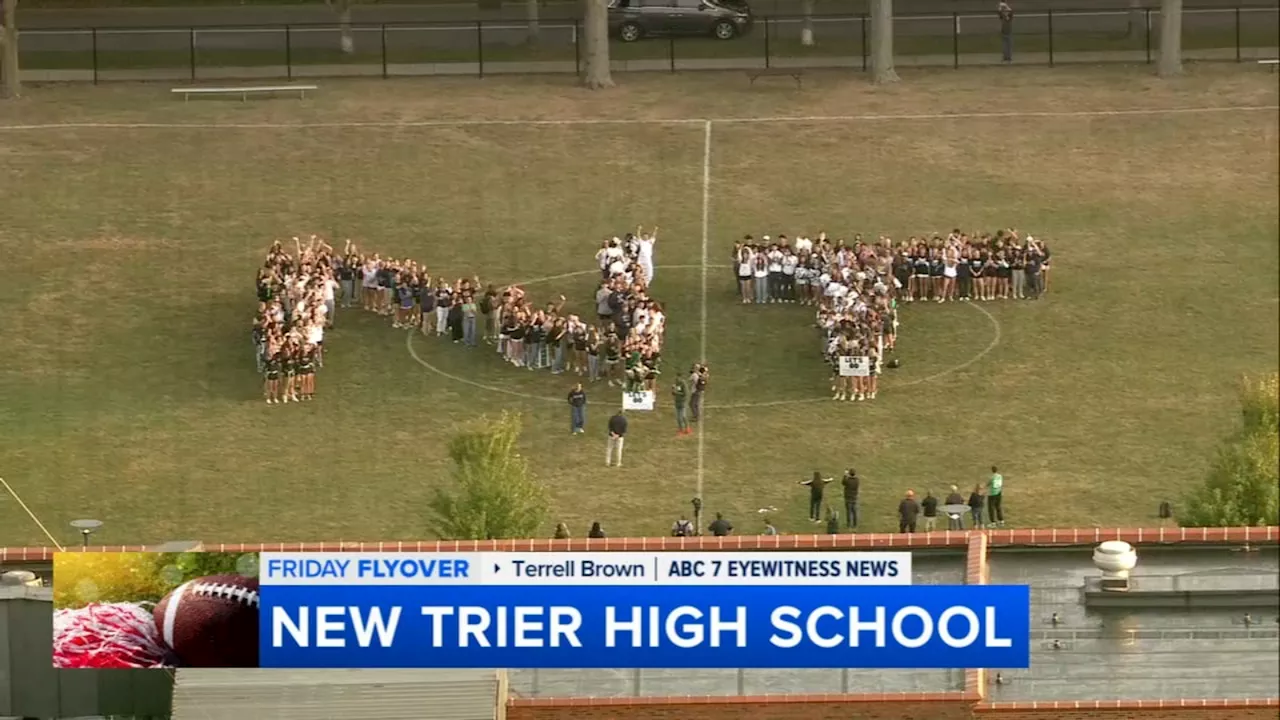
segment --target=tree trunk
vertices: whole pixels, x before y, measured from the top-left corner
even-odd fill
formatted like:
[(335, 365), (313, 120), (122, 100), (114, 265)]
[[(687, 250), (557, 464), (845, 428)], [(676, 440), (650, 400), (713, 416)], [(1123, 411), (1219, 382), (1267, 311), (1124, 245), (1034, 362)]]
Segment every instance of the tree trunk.
[(17, 98), (21, 96), (18, 43), (18, 31), (16, 21), (16, 9), (18, 0), (0, 0), (0, 97)]
[(338, 0), (337, 6), (341, 36), (341, 49), (343, 53), (349, 55), (355, 52), (354, 40), (351, 25), (351, 4), (350, 0)]
[(583, 85), (589, 89), (603, 89), (615, 87), (611, 75), (607, 11), (606, 0), (584, 0), (584, 31), (585, 69)]
[(527, 29), (527, 33), (526, 40), (528, 44), (533, 45), (538, 44), (540, 32), (539, 7), (539, 0), (526, 0), (525, 5)]
[(801, 45), (808, 47), (814, 45), (813, 26), (814, 0), (803, 0), (802, 7), (803, 20), (801, 32)]
[(1158, 64), (1158, 74), (1162, 77), (1172, 77), (1182, 73), (1181, 51), (1183, 1), (1179, 0), (1162, 0), (1160, 14), (1160, 46)]
[(893, 0), (870, 0), (871, 10), (871, 28), (870, 39), (871, 43), (870, 64), (873, 82), (877, 84), (896, 83), (899, 79), (894, 67), (893, 34)]

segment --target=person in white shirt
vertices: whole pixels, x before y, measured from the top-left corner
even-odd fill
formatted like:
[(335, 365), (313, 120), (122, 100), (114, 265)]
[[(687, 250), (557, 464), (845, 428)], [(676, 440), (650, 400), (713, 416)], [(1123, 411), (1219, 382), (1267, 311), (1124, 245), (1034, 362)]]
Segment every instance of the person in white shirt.
[(637, 232), (637, 262), (644, 271), (647, 283), (652, 284), (655, 278), (654, 255), (654, 248), (657, 238), (657, 229), (656, 225), (649, 234), (644, 234), (640, 228)]
[(753, 296), (753, 286), (754, 251), (752, 247), (752, 236), (746, 236), (744, 243), (740, 248), (737, 255), (737, 273), (742, 304), (751, 304)]
[(766, 304), (769, 300), (769, 282), (768, 260), (765, 253), (756, 253), (752, 261), (754, 265), (753, 270), (753, 274), (754, 302), (758, 304)]

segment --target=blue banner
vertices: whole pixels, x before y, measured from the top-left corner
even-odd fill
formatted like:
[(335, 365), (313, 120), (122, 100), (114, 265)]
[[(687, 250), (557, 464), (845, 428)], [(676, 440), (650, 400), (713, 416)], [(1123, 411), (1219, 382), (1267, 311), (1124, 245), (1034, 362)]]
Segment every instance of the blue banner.
[(729, 587), (519, 586), (264, 586), (261, 590), (261, 667), (283, 668), (1028, 668), (1030, 595), (1027, 586), (931, 586), (887, 587), (751, 586)]

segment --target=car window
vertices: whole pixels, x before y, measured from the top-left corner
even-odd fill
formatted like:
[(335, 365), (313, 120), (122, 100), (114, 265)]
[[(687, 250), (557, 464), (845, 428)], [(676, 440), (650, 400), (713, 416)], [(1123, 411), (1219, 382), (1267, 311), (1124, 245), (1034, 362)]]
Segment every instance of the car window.
[(649, 8), (670, 8), (675, 6), (675, 0), (641, 0), (640, 4), (644, 7)]
[(703, 4), (702, 0), (676, 0), (675, 5), (680, 8), (691, 9), (699, 9)]

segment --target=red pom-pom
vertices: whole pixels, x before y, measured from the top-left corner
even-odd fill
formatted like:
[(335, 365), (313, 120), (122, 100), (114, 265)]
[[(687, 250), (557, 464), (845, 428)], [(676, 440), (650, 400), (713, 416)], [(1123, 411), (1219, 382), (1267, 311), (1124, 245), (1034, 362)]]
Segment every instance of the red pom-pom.
[(120, 669), (165, 667), (171, 664), (150, 611), (136, 604), (124, 603), (91, 604), (83, 608), (56, 610), (53, 619), (53, 663), (55, 668), (72, 669)]

